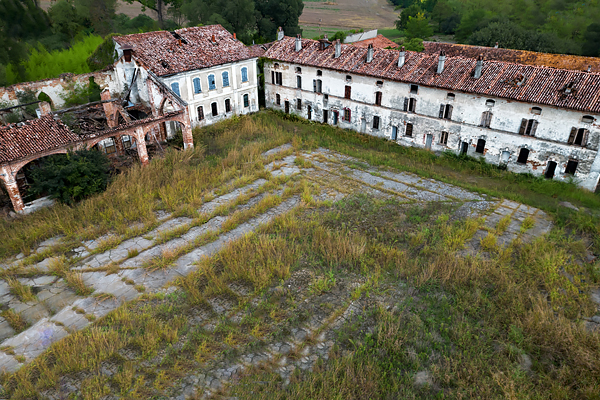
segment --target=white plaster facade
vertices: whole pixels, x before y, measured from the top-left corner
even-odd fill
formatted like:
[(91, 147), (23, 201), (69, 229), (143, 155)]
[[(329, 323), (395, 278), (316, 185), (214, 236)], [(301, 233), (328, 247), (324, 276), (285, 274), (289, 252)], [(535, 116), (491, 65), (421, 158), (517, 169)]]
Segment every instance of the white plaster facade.
[[(395, 142), (402, 145), (428, 148), (435, 152), (450, 151), (459, 153), (465, 148), (468, 155), (482, 157), (488, 162), (496, 165), (505, 164), (510, 171), (539, 175), (546, 174), (552, 162), (556, 163), (554, 179), (564, 180), (575, 179), (579, 186), (594, 191), (598, 188), (600, 172), (600, 157), (598, 153), (600, 138), (600, 124), (598, 116), (544, 105), (530, 104), (494, 97), (485, 97), (471, 93), (453, 92), (433, 87), (417, 86), (417, 93), (411, 93), (411, 84), (310, 66), (273, 60), (265, 65), (266, 91), (266, 106), (286, 112), (286, 101), (289, 105), (289, 112), (307, 118), (310, 110), (310, 119), (388, 139), (396, 132)], [(567, 144), (573, 128), (583, 128), (589, 131), (585, 145)], [(538, 121), (535, 136), (519, 135), (522, 119)], [(452, 105), (451, 119), (440, 118), (441, 105)], [(483, 114), (487, 110), (493, 114), (488, 128), (480, 126)], [(516, 162), (523, 147), (530, 151), (525, 163)], [(575, 174), (565, 173), (568, 161), (577, 162)], [(415, 99), (414, 112), (405, 111), (406, 99)], [(272, 72), (281, 73), (281, 84), (271, 78)], [(316, 79), (321, 79), (321, 93), (314, 92)], [(476, 152), (479, 139), (486, 141), (481, 152)], [(350, 110), (350, 121), (344, 120), (344, 109)], [(381, 92), (381, 105), (376, 105), (376, 92)], [(541, 107), (541, 115), (532, 113), (532, 107)], [(412, 124), (412, 136), (406, 136), (408, 124)], [(441, 144), (442, 132), (447, 132), (447, 142)], [(374, 118), (379, 117), (379, 128), (374, 128)], [(346, 87), (350, 87), (350, 99), (346, 98)], [(592, 122), (584, 122), (584, 116), (592, 117)], [(297, 85), (299, 76), (301, 80), (301, 90)], [(299, 98), (301, 102), (300, 110), (296, 107)], [(339, 115), (336, 124), (335, 112)], [(277, 94), (281, 101), (277, 105)], [(325, 110), (328, 116), (324, 121)]]
[[(173, 91), (173, 83), (178, 84), (180, 98), (187, 103), (188, 113), (192, 127), (208, 125), (229, 118), (234, 115), (241, 115), (258, 111), (257, 57), (246, 60), (189, 71), (167, 76), (155, 77)], [(150, 72), (133, 57), (127, 63), (120, 45), (116, 43), (115, 47), (119, 58), (114, 67), (118, 90), (125, 93), (131, 84), (135, 74), (137, 74), (129, 97), (132, 103), (142, 102), (157, 110), (161, 105), (159, 102), (162, 97), (152, 93), (147, 84)], [(194, 89), (194, 78), (200, 79), (200, 92), (196, 93)], [(212, 74), (215, 79), (215, 88), (210, 90), (208, 78)], [(223, 72), (228, 73), (229, 83), (228, 87), (223, 85)], [(170, 138), (174, 133), (174, 127), (167, 125), (167, 133)], [(217, 115), (212, 115), (212, 103), (217, 104)], [(167, 103), (163, 106), (165, 111), (173, 111), (171, 105)], [(203, 107), (204, 119), (199, 119), (199, 107)], [(242, 80), (242, 69), (246, 69), (246, 81)], [(226, 112), (226, 100), (229, 100), (230, 112)], [(246, 96), (247, 103), (243, 102)]]

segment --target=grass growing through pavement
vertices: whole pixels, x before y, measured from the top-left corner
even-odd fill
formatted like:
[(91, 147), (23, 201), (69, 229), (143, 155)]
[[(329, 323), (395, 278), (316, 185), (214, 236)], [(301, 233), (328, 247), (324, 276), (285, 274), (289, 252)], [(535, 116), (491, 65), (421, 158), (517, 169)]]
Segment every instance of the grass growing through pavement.
[[(57, 343), (33, 363), (1, 381), (6, 391), (14, 399), (37, 398), (42, 391), (58, 386), (59, 379), (73, 383), (83, 393), (110, 394), (136, 398), (175, 396), (179, 380), (190, 372), (201, 372), (235, 360), (241, 354), (264, 350), (266, 344), (284, 340), (292, 328), (316, 314), (333, 324), (352, 300), (369, 306), (334, 332), (325, 325), (288, 354), (288, 360), (302, 360), (304, 349), (316, 343), (318, 334), (334, 335), (335, 345), (331, 348), (328, 361), (319, 361), (312, 372), (294, 373), (285, 388), (277, 371), (279, 366), (266, 362), (246, 370), (238, 384), (221, 389), (221, 395), (242, 398), (410, 398), (590, 398), (599, 391), (597, 377), (600, 372), (600, 335), (585, 331), (579, 319), (595, 312), (586, 292), (600, 281), (600, 273), (578, 263), (582, 255), (578, 240), (558, 228), (549, 237), (527, 244), (516, 242), (510, 246), (510, 256), (492, 253), (489, 259), (455, 257), (458, 247), (448, 236), (463, 237), (480, 223), (448, 219), (457, 205), (431, 203), (425, 206), (356, 196), (330, 206), (303, 207), (234, 242), (212, 257), (201, 261), (198, 270), (181, 281), (182, 289), (168, 296), (145, 295)], [(233, 307), (223, 314), (216, 314), (208, 304), (222, 298)], [(391, 296), (394, 307), (380, 307), (372, 300)], [(232, 283), (252, 288), (245, 296), (232, 292)], [(287, 280), (305, 270), (312, 271), (302, 282)], [(236, 324), (222, 317), (243, 314)], [(426, 231), (417, 243), (410, 234)]]

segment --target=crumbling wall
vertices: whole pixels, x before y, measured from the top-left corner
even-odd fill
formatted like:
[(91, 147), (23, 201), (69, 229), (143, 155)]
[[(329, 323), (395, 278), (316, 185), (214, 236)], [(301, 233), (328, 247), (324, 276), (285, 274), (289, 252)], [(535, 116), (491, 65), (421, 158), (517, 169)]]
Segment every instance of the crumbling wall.
[(111, 68), (106, 70), (77, 75), (69, 73), (61, 74), (60, 78), (48, 79), (31, 82), (24, 82), (5, 87), (0, 87), (0, 102), (10, 103), (16, 105), (18, 102), (17, 93), (26, 90), (30, 90), (34, 91), (37, 97), (43, 92), (49, 96), (55, 109), (63, 106), (64, 100), (62, 96), (66, 96), (71, 89), (73, 85), (78, 86), (88, 85), (90, 77), (94, 78), (95, 83), (99, 85), (102, 90), (108, 87), (113, 93), (115, 90), (115, 85), (114, 72)]

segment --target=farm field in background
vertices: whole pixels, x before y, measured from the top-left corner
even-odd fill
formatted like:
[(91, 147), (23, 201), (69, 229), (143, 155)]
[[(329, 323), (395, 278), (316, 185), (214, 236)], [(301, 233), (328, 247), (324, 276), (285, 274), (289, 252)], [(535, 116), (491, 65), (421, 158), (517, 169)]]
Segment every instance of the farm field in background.
[[(319, 23), (328, 29), (335, 27), (336, 30), (361, 29), (389, 28), (394, 27), (398, 12), (394, 11), (394, 7), (386, 0), (338, 0), (334, 2), (330, 1), (305, 1), (304, 11), (299, 20), (300, 25), (305, 29), (309, 27), (313, 27), (318, 28)], [(305, 34), (304, 37), (312, 37)]]

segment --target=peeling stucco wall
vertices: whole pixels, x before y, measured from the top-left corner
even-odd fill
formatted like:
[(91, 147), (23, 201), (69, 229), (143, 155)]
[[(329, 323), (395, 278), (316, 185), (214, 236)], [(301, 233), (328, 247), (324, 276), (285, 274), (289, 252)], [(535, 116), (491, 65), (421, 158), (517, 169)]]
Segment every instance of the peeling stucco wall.
[[(323, 122), (323, 111), (328, 110), (328, 123), (333, 124), (333, 111), (339, 111), (338, 125), (342, 128), (349, 129), (384, 138), (392, 139), (393, 127), (397, 128), (397, 143), (407, 146), (425, 147), (429, 136), (431, 143), (431, 150), (460, 152), (463, 141), (468, 144), (467, 154), (480, 157), (493, 164), (506, 164), (508, 169), (515, 172), (527, 172), (536, 175), (544, 174), (549, 162), (557, 162), (554, 179), (567, 180), (574, 176), (564, 173), (568, 160), (575, 160), (579, 163), (574, 177), (580, 186), (590, 190), (596, 190), (600, 173), (600, 160), (598, 153), (600, 138), (598, 115), (593, 115), (594, 123), (584, 123), (582, 119), (585, 113), (575, 111), (459, 92), (452, 92), (454, 97), (448, 95), (448, 91), (419, 85), (417, 94), (411, 93), (411, 84), (384, 80), (382, 85), (376, 85), (381, 79), (318, 68), (281, 62), (270, 62), (265, 65), (267, 107), (284, 110), (286, 100), (290, 103), (290, 112), (308, 118), (308, 105), (312, 108), (312, 120)], [(567, 144), (572, 127), (589, 129), (588, 141), (585, 147)], [(520, 135), (519, 130), (522, 119), (532, 119), (538, 122), (535, 137)], [(453, 108), (451, 120), (439, 118), (441, 104), (450, 104)], [(488, 111), (493, 114), (489, 128), (479, 127), (483, 113)], [(530, 152), (526, 164), (516, 163), (521, 148), (527, 148)], [(406, 97), (416, 101), (415, 112), (403, 112)], [(282, 72), (282, 86), (271, 83), (271, 71)], [(314, 79), (322, 79), (322, 95), (313, 91)], [(475, 152), (478, 139), (486, 140), (483, 154)], [(351, 110), (351, 122), (342, 120), (345, 107)], [(414, 124), (412, 137), (405, 136), (407, 123)], [(381, 107), (374, 104), (377, 90), (382, 93)], [(441, 132), (448, 132), (447, 144), (440, 144)], [(372, 128), (375, 115), (380, 118), (379, 129)], [(346, 85), (351, 87), (350, 99), (344, 98)], [(532, 114), (533, 106), (539, 106), (542, 110), (540, 115)], [(297, 89), (297, 75), (302, 78), (302, 89)], [(297, 111), (296, 100), (302, 99), (302, 109)], [(280, 106), (276, 105), (276, 94), (280, 94)], [(322, 76), (317, 76), (317, 70), (321, 71)], [(493, 105), (485, 105), (493, 99)]]

